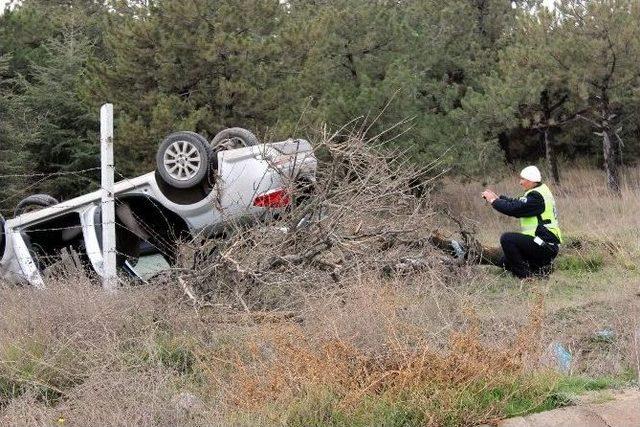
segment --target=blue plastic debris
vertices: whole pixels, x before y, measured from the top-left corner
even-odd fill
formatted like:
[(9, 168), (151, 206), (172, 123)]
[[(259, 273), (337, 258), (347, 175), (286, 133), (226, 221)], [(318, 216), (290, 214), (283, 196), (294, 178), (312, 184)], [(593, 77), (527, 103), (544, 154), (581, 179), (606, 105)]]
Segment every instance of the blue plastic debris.
[(571, 368), (572, 356), (570, 352), (560, 343), (556, 342), (553, 346), (553, 350), (556, 362), (560, 371), (564, 373), (569, 373)]

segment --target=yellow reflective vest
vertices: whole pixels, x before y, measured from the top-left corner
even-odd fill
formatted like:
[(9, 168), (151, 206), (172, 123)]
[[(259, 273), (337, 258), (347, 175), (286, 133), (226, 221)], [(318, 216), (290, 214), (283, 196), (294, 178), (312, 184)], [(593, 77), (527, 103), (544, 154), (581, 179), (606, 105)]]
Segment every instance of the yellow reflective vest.
[(545, 209), (543, 213), (537, 216), (520, 218), (520, 223), (523, 234), (527, 235), (534, 236), (538, 225), (541, 224), (554, 234), (562, 244), (562, 236), (558, 220), (555, 200), (550, 190), (547, 185), (542, 184), (524, 193), (525, 198), (531, 191), (537, 191), (544, 199)]

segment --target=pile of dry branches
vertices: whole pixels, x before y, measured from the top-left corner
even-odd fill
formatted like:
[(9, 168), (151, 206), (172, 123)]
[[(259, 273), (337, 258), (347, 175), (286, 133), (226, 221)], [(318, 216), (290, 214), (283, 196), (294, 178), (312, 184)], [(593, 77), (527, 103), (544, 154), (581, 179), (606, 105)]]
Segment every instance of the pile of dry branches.
[(275, 218), (249, 227), (238, 226), (224, 239), (198, 239), (183, 246), (180, 259), (181, 265), (179, 280), (188, 294), (198, 300), (218, 299), (222, 296), (231, 296), (230, 301), (246, 310), (262, 309), (296, 305), (300, 298), (315, 289), (346, 286), (352, 278), (363, 274), (394, 275), (433, 269), (443, 270), (447, 259), (452, 260), (433, 246), (434, 213), (427, 198), (437, 162), (419, 169), (402, 154), (382, 147), (379, 137), (366, 138), (366, 129), (356, 129), (346, 133), (324, 134), (314, 150), (319, 163), (315, 182), (290, 184), (293, 206)]

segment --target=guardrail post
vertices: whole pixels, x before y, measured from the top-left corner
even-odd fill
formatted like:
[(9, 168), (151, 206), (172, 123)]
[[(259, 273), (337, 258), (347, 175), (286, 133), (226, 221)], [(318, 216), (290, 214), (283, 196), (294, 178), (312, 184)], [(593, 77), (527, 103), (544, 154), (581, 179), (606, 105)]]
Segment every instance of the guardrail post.
[(102, 196), (101, 200), (102, 222), (102, 242), (103, 264), (103, 287), (109, 291), (115, 291), (117, 286), (116, 265), (115, 213), (114, 198), (114, 168), (113, 145), (113, 104), (103, 104), (100, 110), (101, 138), (101, 180)]

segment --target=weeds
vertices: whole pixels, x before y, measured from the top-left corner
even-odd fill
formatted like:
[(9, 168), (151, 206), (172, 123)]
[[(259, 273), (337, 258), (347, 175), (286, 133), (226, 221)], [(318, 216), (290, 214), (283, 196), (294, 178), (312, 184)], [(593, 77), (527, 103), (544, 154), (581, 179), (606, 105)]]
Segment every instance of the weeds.
[(561, 271), (565, 271), (572, 274), (589, 273), (595, 273), (601, 270), (604, 265), (604, 260), (602, 254), (597, 254), (585, 255), (581, 254), (577, 255), (565, 254), (557, 258), (554, 263), (554, 268)]
[[(300, 210), (258, 229), (239, 228), (229, 239), (183, 245), (181, 268), (153, 286), (125, 287), (111, 296), (84, 279), (51, 279), (46, 290), (1, 286), (0, 290), (0, 425), (53, 425), (62, 417), (68, 425), (421, 425), (444, 426), (471, 425), (571, 404), (578, 393), (623, 385), (636, 375), (638, 355), (638, 272), (616, 261), (637, 262), (637, 212), (629, 207), (637, 197), (634, 188), (625, 188), (622, 201), (610, 199), (573, 198), (568, 195), (595, 181), (588, 171), (569, 175), (557, 200), (568, 235), (583, 246), (567, 245), (550, 279), (522, 284), (490, 267), (445, 263), (430, 244), (431, 227), (459, 229), (434, 213), (437, 194), (418, 195), (409, 180), (418, 170), (402, 174), (381, 154), (363, 149), (359, 134), (335, 137), (340, 144), (324, 147), (330, 172), (319, 180), (319, 201), (330, 208), (322, 221), (296, 231), (282, 229)], [(496, 241), (500, 232), (514, 227), (481, 205), (473, 186), (449, 186), (445, 198), (457, 216), (482, 222), (480, 240)], [(573, 352), (572, 376), (560, 375), (544, 350), (552, 342), (561, 342)], [(613, 209), (621, 216), (613, 231), (601, 226)], [(594, 333), (607, 327), (616, 333), (605, 342), (593, 342)], [(195, 298), (185, 297), (184, 288), (194, 290)], [(585, 211), (588, 202), (598, 208)]]
[[(530, 323), (521, 328), (517, 337), (508, 347), (493, 347), (480, 342), (477, 326), (451, 335), (446, 350), (433, 348), (415, 328), (398, 318), (387, 317), (387, 332), (381, 350), (372, 354), (356, 340), (341, 337), (313, 336), (302, 327), (293, 325), (283, 329), (262, 329), (244, 339), (245, 346), (235, 346), (231, 353), (204, 352), (198, 355), (200, 368), (211, 382), (217, 381), (226, 388), (223, 403), (238, 410), (261, 414), (274, 422), (295, 425), (369, 425), (382, 423), (386, 425), (465, 425), (470, 423), (498, 419), (511, 411), (532, 412), (543, 405), (553, 387), (553, 374), (539, 384), (540, 376), (531, 374), (526, 368), (530, 358), (538, 352), (535, 337), (540, 326), (538, 315), (539, 309), (534, 307)], [(403, 334), (402, 342), (393, 338)]]
[[(60, 415), (71, 425), (164, 425), (251, 424), (274, 425), (465, 425), (543, 410), (571, 403), (572, 394), (609, 385), (613, 382), (569, 379), (543, 369), (536, 362), (543, 324), (541, 299), (534, 299), (526, 322), (504, 340), (490, 340), (474, 313), (448, 296), (458, 295), (459, 289), (442, 287), (438, 282), (397, 286), (374, 279), (358, 282), (337, 294), (313, 297), (302, 314), (303, 322), (230, 324), (221, 322), (210, 307), (199, 313), (180, 304), (181, 295), (165, 296), (166, 289), (142, 288), (123, 289), (116, 297), (92, 290), (89, 284), (55, 287), (46, 291), (21, 293), (19, 300), (10, 300), (16, 289), (0, 289), (0, 297), (15, 307), (4, 320), (0, 343), (3, 362), (1, 374), (4, 398), (0, 415), (3, 424), (53, 424)], [(68, 318), (72, 321), (62, 333), (58, 327), (47, 328), (58, 314), (39, 310), (39, 335), (16, 341), (6, 332), (27, 330), (34, 324), (28, 316), (16, 316), (26, 307), (38, 307), (44, 300), (62, 307), (80, 294), (87, 304)], [(175, 403), (184, 392), (195, 402), (186, 410)], [(452, 304), (440, 316), (435, 313), (446, 304)], [(56, 393), (36, 385), (55, 387)], [(442, 328), (441, 339), (432, 332)]]

